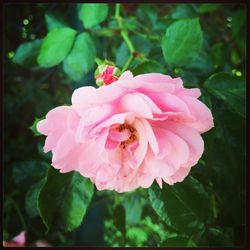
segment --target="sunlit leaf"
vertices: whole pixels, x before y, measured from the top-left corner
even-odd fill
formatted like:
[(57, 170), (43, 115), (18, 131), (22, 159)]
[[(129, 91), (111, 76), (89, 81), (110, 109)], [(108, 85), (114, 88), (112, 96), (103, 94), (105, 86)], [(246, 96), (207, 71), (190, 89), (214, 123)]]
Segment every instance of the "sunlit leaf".
[(67, 55), (70, 51), (72, 47), (76, 33), (76, 31), (70, 28), (57, 28), (50, 31), (49, 32), (43, 40), (41, 47), (40, 53), (38, 57), (38, 62), (40, 66), (45, 67), (51, 67), (56, 65), (63, 61), (63, 60)]
[(106, 18), (108, 14), (108, 4), (104, 3), (86, 3), (84, 4), (80, 4), (79, 15), (79, 17), (83, 23), (84, 27), (86, 28), (90, 28), (104, 21)]

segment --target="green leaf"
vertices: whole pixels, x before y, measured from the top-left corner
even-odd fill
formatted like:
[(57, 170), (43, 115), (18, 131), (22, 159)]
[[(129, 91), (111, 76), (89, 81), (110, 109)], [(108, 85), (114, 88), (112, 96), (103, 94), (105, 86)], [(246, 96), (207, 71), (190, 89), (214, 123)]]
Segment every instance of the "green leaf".
[(144, 227), (129, 227), (127, 231), (127, 239), (128, 239), (133, 242), (135, 242), (136, 246), (138, 247), (142, 246), (143, 242), (145, 242), (148, 238), (148, 237), (147, 233), (145, 229), (142, 228)]
[(43, 179), (36, 183), (32, 185), (26, 194), (25, 199), (25, 208), (27, 213), (30, 218), (33, 218), (39, 216), (38, 203), (38, 197), (42, 188), (45, 183), (45, 178), (43, 178)]
[(79, 15), (80, 20), (83, 22), (84, 27), (88, 29), (104, 21), (106, 18), (108, 14), (108, 4), (104, 3), (102, 4), (95, 3), (91, 4), (87, 3), (85, 4), (80, 4)]
[(177, 4), (174, 10), (172, 11), (171, 16), (174, 19), (193, 18), (197, 16), (197, 14), (192, 5), (188, 4)]
[(157, 14), (152, 5), (153, 4), (142, 4), (137, 8), (136, 15), (141, 22), (144, 23), (145, 23), (151, 27), (154, 28), (155, 25), (157, 21)]
[(198, 54), (202, 46), (202, 33), (198, 17), (193, 19), (185, 19), (176, 21), (172, 24), (168, 28), (165, 35), (162, 40), (162, 49), (164, 57), (167, 63), (172, 66), (183, 66), (191, 62)]
[(31, 161), (26, 161), (20, 162), (13, 164), (13, 176), (14, 180), (17, 185), (30, 185), (30, 183), (34, 183), (36, 181), (41, 179), (45, 174), (48, 168), (48, 167), (47, 163), (34, 160), (29, 160)]
[(213, 12), (217, 10), (221, 7), (222, 4), (202, 4), (198, 7), (197, 11), (201, 14), (208, 12)]
[(36, 60), (39, 53), (42, 41), (43, 40), (37, 39), (31, 42), (23, 43), (18, 47), (12, 60), (13, 60), (13, 62), (21, 65), (24, 67), (28, 67), (26, 68), (37, 66), (37, 64)]
[(221, 66), (223, 57), (222, 51), (223, 45), (220, 41), (219, 43), (215, 43), (212, 47), (211, 54), (212, 60), (215, 68), (217, 68)]
[(190, 71), (190, 70), (194, 71), (197, 75), (204, 75), (202, 76), (209, 74), (214, 70), (213, 65), (212, 59), (211, 58), (209, 54), (204, 51), (200, 51), (195, 59), (184, 67), (183, 68)]
[(89, 34), (85, 32), (86, 33), (82, 33), (77, 36), (72, 50), (68, 56), (66, 58), (63, 63), (63, 68), (65, 72), (71, 79), (75, 81), (79, 81), (82, 77), (92, 69), (95, 63), (96, 49), (94, 43), (91, 38)]
[(213, 95), (222, 100), (227, 104), (230, 109), (244, 117), (245, 117), (246, 113), (246, 101), (245, 84), (246, 86), (245, 79), (242, 77), (235, 77), (229, 74), (221, 72), (222, 73), (218, 73), (214, 74), (208, 78), (204, 84), (204, 87)]
[(74, 38), (76, 34), (76, 31), (70, 28), (57, 28), (48, 32), (46, 36), (43, 40), (39, 56), (38, 57), (38, 62), (40, 66), (45, 67), (51, 67), (56, 65), (60, 63), (67, 55), (70, 51), (73, 44)]
[(196, 244), (191, 240), (187, 237), (179, 236), (174, 236), (176, 237), (171, 237), (165, 240), (161, 245), (161, 246), (170, 247), (183, 247), (196, 246)]
[(36, 118), (34, 122), (29, 128), (33, 133), (35, 136), (39, 136), (42, 135), (39, 131), (38, 133), (37, 126), (38, 122), (44, 119), (44, 117), (42, 118)]
[(119, 204), (119, 205), (116, 206), (114, 212), (114, 224), (117, 228), (122, 234), (125, 240), (126, 236), (126, 215), (125, 210), (123, 206)]
[(233, 246), (233, 244), (232, 239), (221, 230), (216, 228), (210, 228), (206, 230), (204, 230), (201, 234), (201, 236), (198, 243), (199, 246), (220, 247)]
[(190, 176), (189, 176), (183, 182), (174, 184), (173, 186), (165, 185), (162, 190), (156, 185), (149, 189), (149, 198), (151, 202), (152, 207), (164, 222), (169, 226), (175, 229), (180, 232), (186, 233), (187, 235), (191, 235), (195, 233), (200, 231), (204, 226), (204, 222), (212, 215), (211, 205), (209, 197), (204, 188), (197, 180)]
[(93, 185), (90, 180), (83, 177), (78, 172), (62, 173), (52, 167), (48, 170), (46, 182), (41, 191), (39, 197), (39, 206), (40, 214), (48, 230), (48, 231), (57, 228), (66, 231), (71, 231), (79, 226), (80, 226), (92, 197), (93, 195)]
[(63, 15), (59, 12), (55, 11), (47, 11), (45, 15), (45, 20), (47, 28), (49, 31), (56, 28), (60, 28), (69, 27), (69, 25), (67, 21)]
[(246, 21), (246, 10), (245, 8), (241, 8), (232, 15), (232, 23), (231, 21), (232, 27), (232, 36), (233, 38), (237, 36), (241, 30)]
[(146, 61), (136, 66), (132, 71), (134, 75), (149, 73), (153, 73), (151, 72), (158, 73), (166, 73), (166, 69), (159, 63), (155, 61)]

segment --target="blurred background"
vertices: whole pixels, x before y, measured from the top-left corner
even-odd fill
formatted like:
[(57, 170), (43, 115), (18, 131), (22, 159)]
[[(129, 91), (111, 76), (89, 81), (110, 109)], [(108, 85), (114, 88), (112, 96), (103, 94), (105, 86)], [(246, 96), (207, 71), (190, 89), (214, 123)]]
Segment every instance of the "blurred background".
[[(51, 156), (42, 152), (44, 137), (35, 137), (30, 127), (36, 118), (41, 118), (50, 110), (58, 105), (70, 104), (71, 95), (74, 89), (87, 85), (95, 86), (94, 73), (96, 64), (77, 80), (73, 80), (60, 64), (50, 68), (44, 68), (37, 65), (36, 59), (39, 52), (39, 47), (19, 60), (14, 58), (18, 48), (22, 43), (38, 41), (45, 37), (55, 17), (80, 32), (85, 31), (89, 32), (95, 44), (97, 57), (110, 60), (122, 68), (129, 51), (119, 33), (119, 28), (114, 19), (115, 5), (110, 3), (107, 19), (93, 28), (86, 29), (78, 17), (79, 6), (75, 4), (61, 4), (57, 3), (41, 4), (4, 4), (4, 119), (3, 206), (3, 240), (9, 241), (21, 231), (26, 231), (27, 246), (42, 239), (55, 246), (169, 246), (179, 245), (184, 246), (243, 246), (245, 241), (245, 91), (230, 93), (239, 79), (245, 79), (246, 19), (246, 10), (244, 5), (238, 4), (122, 4), (121, 16), (137, 51), (142, 55), (131, 62), (130, 69), (135, 74), (153, 72), (160, 72), (175, 77), (182, 76), (185, 87), (200, 87), (203, 94), (201, 98), (212, 110), (215, 120), (215, 128), (204, 136), (206, 148), (202, 160), (190, 173), (203, 184), (211, 199), (214, 215), (211, 227), (207, 226), (206, 234), (188, 238), (177, 235), (158, 216), (149, 203), (146, 190), (140, 190), (117, 197), (113, 192), (100, 192), (95, 190), (94, 196), (81, 226), (72, 232), (66, 232), (57, 229), (47, 234), (45, 226), (36, 208), (35, 193), (28, 190), (46, 175)], [(183, 67), (169, 67), (164, 58), (161, 48), (161, 40), (169, 26), (176, 20), (199, 16), (204, 38), (203, 49), (195, 61)], [(223, 72), (231, 76), (222, 80), (221, 84), (215, 92), (203, 88), (203, 84), (212, 74)], [(171, 243), (167, 239), (173, 234), (179, 238)], [(145, 57), (155, 62), (145, 64)], [(227, 93), (221, 98), (220, 88)], [(117, 199), (122, 208), (116, 207)], [(232, 101), (234, 107), (227, 103)], [(118, 215), (118, 223), (114, 215)], [(243, 103), (242, 107), (236, 108)]]

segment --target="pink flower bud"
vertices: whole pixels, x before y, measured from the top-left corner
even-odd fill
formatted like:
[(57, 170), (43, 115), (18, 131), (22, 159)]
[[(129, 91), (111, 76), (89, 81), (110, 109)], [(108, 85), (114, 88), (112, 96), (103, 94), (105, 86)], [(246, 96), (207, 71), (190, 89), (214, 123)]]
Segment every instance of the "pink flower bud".
[(99, 87), (104, 85), (108, 85), (115, 81), (117, 81), (120, 75), (120, 70), (116, 67), (114, 65), (110, 65), (103, 63), (105, 64), (100, 65), (97, 69), (95, 73), (96, 83)]

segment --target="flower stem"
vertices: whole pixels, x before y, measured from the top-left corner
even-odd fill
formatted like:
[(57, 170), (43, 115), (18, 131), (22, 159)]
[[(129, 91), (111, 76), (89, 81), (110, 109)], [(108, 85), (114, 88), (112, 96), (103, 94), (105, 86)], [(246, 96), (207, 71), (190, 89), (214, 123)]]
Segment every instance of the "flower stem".
[(131, 54), (125, 64), (122, 69), (122, 73), (123, 72), (128, 68), (134, 57), (133, 54)]
[(122, 70), (123, 73), (127, 68), (128, 68), (134, 57), (134, 54), (133, 54), (135, 51), (134, 47), (128, 35), (128, 32), (123, 25), (122, 18), (120, 15), (120, 4), (116, 4), (115, 9), (115, 19), (116, 19), (118, 24), (121, 31), (121, 35), (126, 43), (128, 47), (131, 54), (124, 66)]

